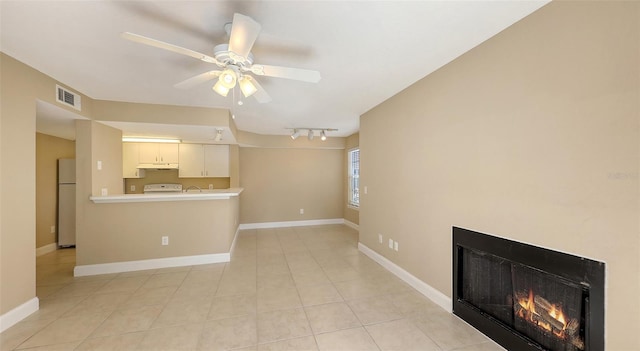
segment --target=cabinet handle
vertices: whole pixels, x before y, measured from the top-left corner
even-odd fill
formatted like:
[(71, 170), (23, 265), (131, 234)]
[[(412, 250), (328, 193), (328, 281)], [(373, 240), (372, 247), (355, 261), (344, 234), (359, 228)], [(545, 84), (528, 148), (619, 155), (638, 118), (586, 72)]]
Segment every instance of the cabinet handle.
[(138, 175), (138, 171), (136, 171), (135, 174), (136, 178)]

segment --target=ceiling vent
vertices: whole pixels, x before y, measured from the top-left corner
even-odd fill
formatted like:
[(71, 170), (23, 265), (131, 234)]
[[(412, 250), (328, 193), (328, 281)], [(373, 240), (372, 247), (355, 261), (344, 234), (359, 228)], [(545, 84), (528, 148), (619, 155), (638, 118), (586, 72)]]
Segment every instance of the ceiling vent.
[(56, 84), (56, 101), (69, 106), (77, 110), (81, 110), (81, 96), (78, 94), (70, 91)]

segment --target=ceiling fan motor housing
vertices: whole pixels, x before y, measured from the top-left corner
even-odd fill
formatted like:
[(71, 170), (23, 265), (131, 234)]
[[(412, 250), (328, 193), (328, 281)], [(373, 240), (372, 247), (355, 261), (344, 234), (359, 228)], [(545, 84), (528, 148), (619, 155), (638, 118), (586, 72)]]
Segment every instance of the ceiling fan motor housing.
[(214, 47), (214, 56), (216, 60), (227, 65), (235, 65), (241, 67), (249, 67), (254, 63), (254, 59), (253, 54), (249, 53), (246, 57), (241, 56), (233, 52), (228, 50), (228, 44), (220, 44)]

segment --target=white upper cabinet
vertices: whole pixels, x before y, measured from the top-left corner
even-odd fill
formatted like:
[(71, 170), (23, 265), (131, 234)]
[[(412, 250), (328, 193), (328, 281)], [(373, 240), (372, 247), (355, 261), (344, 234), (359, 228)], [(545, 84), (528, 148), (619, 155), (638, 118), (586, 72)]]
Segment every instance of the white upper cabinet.
[(180, 144), (179, 151), (180, 164), (179, 167), (179, 177), (229, 177), (229, 145), (213, 145), (191, 144)]
[(204, 157), (204, 149), (202, 144), (180, 144), (179, 149), (179, 157), (181, 161), (179, 167), (179, 177), (204, 177), (204, 171), (203, 167)]
[(204, 145), (204, 171), (206, 177), (229, 177), (229, 145)]
[(179, 163), (179, 148), (178, 144), (168, 143), (140, 143), (139, 158), (140, 163)]
[(140, 143), (130, 143), (126, 142), (128, 143), (123, 143), (123, 178), (143, 178), (145, 175), (145, 170), (136, 168), (140, 164), (139, 157)]

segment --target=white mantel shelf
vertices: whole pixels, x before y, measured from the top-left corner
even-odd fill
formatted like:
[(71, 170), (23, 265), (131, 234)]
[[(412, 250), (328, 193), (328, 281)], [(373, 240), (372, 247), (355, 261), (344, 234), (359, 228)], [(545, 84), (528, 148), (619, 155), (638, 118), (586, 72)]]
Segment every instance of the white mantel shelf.
[(219, 200), (228, 199), (232, 197), (237, 196), (243, 191), (243, 188), (232, 188), (228, 189), (202, 190), (202, 192), (170, 193), (138, 194), (124, 194), (104, 196), (91, 196), (89, 199), (95, 203), (122, 203), (145, 202), (181, 201), (215, 200)]

